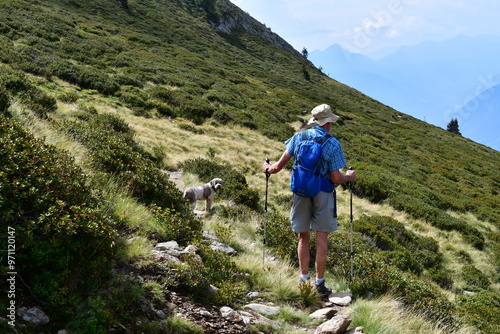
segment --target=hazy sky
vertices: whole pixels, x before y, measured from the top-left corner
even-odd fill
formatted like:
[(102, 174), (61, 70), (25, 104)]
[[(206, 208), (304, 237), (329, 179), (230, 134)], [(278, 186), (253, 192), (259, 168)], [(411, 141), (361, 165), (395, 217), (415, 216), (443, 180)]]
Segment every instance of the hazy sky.
[(500, 0), (478, 0), (474, 1), (452, 0), (230, 0), (236, 5), (279, 35), (300, 52), (304, 46), (309, 52), (317, 49), (323, 50), (333, 44), (339, 44), (351, 52), (369, 54), (382, 48), (416, 44), (425, 40), (443, 40), (461, 34), (472, 36), (483, 34), (493, 34), (500, 35)]

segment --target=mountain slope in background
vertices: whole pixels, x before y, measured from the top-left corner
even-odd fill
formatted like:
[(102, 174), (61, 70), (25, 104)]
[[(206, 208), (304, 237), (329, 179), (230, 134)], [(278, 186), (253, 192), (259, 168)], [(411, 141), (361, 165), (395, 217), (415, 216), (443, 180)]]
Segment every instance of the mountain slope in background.
[[(500, 85), (498, 84), (480, 93), (470, 100), (463, 106), (457, 110), (454, 116), (461, 120), (460, 130), (462, 135), (468, 138), (474, 138), (478, 141), (498, 150), (500, 147), (500, 134), (499, 136), (500, 122), (497, 120), (500, 113)], [(497, 135), (492, 136), (493, 133)]]
[[(337, 80), (359, 90), (368, 95), (398, 110), (445, 129), (451, 118), (457, 118), (463, 135), (471, 139), (500, 151), (498, 130), (489, 130), (489, 123), (500, 125), (500, 114), (489, 112), (478, 107), (474, 110), (475, 122), (470, 122), (461, 112), (465, 104), (498, 83), (500, 64), (498, 60), (500, 56), (500, 37), (482, 36), (475, 37), (459, 36), (453, 39), (437, 42), (425, 42), (412, 46), (401, 47), (388, 55), (376, 60), (366, 56), (350, 53), (335, 44), (323, 51), (315, 50), (309, 53), (309, 59), (326, 73)], [(484, 126), (475, 126), (479, 123)]]

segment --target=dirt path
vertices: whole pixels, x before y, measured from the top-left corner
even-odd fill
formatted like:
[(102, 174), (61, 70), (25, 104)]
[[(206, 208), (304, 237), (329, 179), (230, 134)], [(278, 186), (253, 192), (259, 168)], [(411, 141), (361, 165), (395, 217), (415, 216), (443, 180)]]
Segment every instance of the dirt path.
[(176, 184), (177, 188), (183, 191), (185, 187), (182, 181), (182, 170), (175, 171), (171, 172), (171, 171), (164, 170), (162, 171), (168, 174), (169, 174), (170, 180)]

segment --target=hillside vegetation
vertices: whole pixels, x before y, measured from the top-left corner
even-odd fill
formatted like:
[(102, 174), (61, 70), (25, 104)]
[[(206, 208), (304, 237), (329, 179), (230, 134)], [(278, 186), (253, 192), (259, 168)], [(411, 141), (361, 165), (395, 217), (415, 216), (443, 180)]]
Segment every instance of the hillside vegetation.
[[(249, 291), (262, 290), (268, 300), (300, 310), (317, 304), (317, 300), (296, 287), (296, 241), (287, 221), (291, 199), (286, 172), (270, 177), (268, 214), (263, 213), (265, 179), (260, 170), (265, 157), (275, 162), (282, 153), (284, 140), (304, 126), (311, 109), (319, 103), (329, 103), (340, 117), (331, 132), (342, 144), (348, 163), (356, 168), (359, 177), (354, 186), (354, 281), (350, 279), (348, 190), (339, 188), (340, 231), (331, 234), (328, 281), (354, 293), (353, 325), (364, 326), (367, 333), (455, 332), (500, 333), (500, 153), (388, 107), (326, 76), (276, 35), (225, 0), (128, 1), (8, 0), (0, 2), (0, 211), (2, 252), (15, 236), (16, 306), (40, 306), (51, 316), (51, 322), (41, 327), (23, 329), (28, 332), (55, 331), (66, 328), (77, 333), (105, 333), (110, 330), (151, 333), (201, 333), (200, 326), (180, 321), (173, 313), (160, 320), (151, 310), (166, 308), (172, 290), (205, 304), (238, 307)], [(182, 170), (184, 186), (205, 183), (216, 176), (225, 179), (224, 190), (216, 195), (214, 211), (200, 218), (191, 212), (167, 173)], [(154, 260), (150, 252), (157, 242), (175, 240), (181, 245), (197, 244), (201, 260), (192, 256), (182, 266)], [(362, 309), (394, 309), (386, 300), (398, 300), (396, 320), (403, 312), (409, 321), (386, 328), (388, 318), (363, 315)], [(233, 257), (211, 250), (203, 240), (201, 231), (209, 229), (239, 252)], [(281, 314), (279, 320), (291, 324), (287, 327), (251, 329), (272, 333), (292, 333), (294, 327), (313, 327), (314, 323)], [(267, 251), (278, 258), (261, 263), (264, 223), (266, 227)], [(5, 310), (13, 299), (2, 293), (0, 307)], [(13, 271), (2, 257), (2, 278)], [(204, 293), (208, 285), (219, 288), (216, 296)], [(9, 291), (7, 279), (1, 278), (2, 291)], [(11, 328), (4, 320), (1, 328)]]

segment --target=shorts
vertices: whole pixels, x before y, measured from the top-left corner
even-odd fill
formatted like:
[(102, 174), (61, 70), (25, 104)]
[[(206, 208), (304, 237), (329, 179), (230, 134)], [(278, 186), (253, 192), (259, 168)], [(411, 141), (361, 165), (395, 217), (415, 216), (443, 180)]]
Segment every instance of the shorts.
[(291, 223), (293, 231), (297, 233), (306, 232), (311, 230), (321, 232), (332, 232), (337, 230), (337, 219), (334, 215), (334, 202), (333, 193), (320, 191), (315, 197), (311, 198), (299, 196), (294, 193), (293, 196), (293, 202), (290, 214)]

